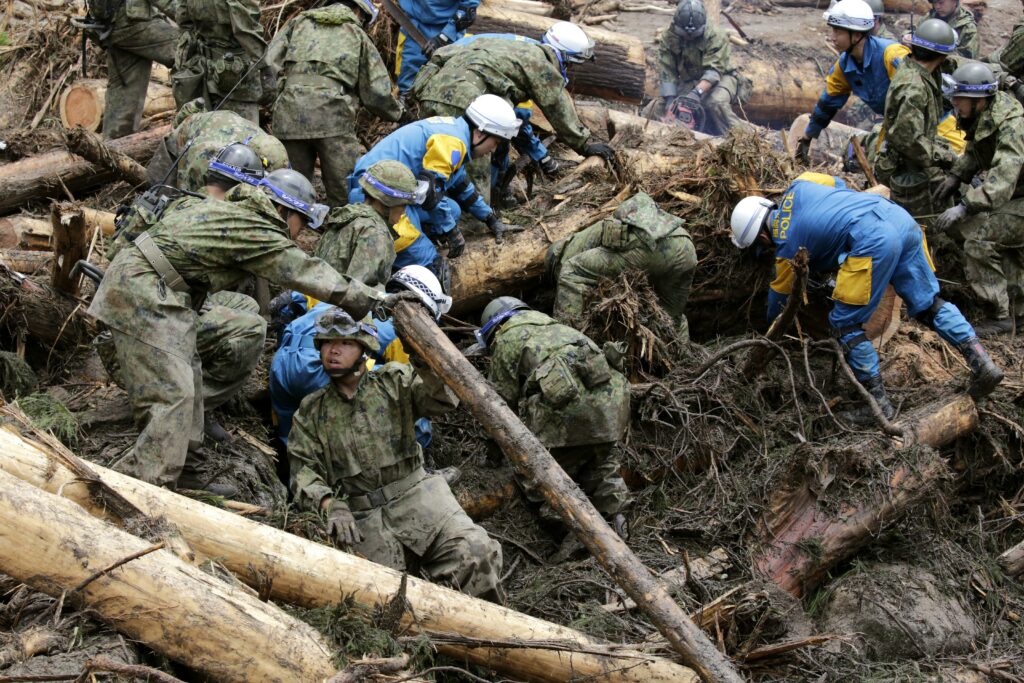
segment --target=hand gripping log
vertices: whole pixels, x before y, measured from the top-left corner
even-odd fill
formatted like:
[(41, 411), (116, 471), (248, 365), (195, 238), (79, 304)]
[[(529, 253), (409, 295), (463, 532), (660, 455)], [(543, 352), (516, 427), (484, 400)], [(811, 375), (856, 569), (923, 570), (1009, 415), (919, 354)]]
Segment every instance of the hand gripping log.
[(396, 329), (403, 342), (424, 360), (462, 400), (519, 471), (528, 475), (537, 482), (549, 504), (613, 579), (647, 615), (682, 658), (685, 664), (695, 670), (705, 682), (739, 683), (743, 680), (733, 665), (686, 615), (622, 540), (612, 530), (571, 478), (560, 468), (549, 452), (479, 373), (440, 330), (421, 305), (401, 301), (395, 308)]

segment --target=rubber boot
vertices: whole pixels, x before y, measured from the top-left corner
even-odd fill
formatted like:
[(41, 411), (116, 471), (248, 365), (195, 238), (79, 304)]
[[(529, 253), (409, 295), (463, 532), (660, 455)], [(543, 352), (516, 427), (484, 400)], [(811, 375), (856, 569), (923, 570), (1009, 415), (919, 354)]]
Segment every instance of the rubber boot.
[(887, 395), (882, 379), (880, 375), (876, 375), (861, 382), (862, 386), (866, 389), (875, 400), (881, 410), (882, 414), (888, 419), (894, 418), (896, 412)]
[(1009, 334), (1013, 331), (1014, 325), (1012, 318), (1007, 318), (984, 320), (973, 327), (978, 338), (986, 338), (998, 335)]
[(216, 443), (223, 443), (227, 441), (231, 438), (230, 433), (209, 413), (204, 414), (204, 434)]
[(981, 344), (979, 338), (975, 337), (958, 346), (971, 370), (971, 379), (967, 389), (968, 394), (975, 399), (980, 399), (991, 393), (1004, 377), (1004, 373), (991, 359)]

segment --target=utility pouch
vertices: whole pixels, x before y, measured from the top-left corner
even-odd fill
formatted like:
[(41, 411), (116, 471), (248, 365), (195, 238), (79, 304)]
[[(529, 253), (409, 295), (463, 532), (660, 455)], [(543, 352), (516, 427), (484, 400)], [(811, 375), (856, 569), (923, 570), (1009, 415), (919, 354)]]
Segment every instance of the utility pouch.
[(548, 360), (540, 366), (536, 372), (536, 379), (545, 403), (555, 409), (563, 407), (578, 396), (580, 392), (575, 376), (565, 359), (561, 357), (557, 357)]
[(615, 251), (620, 251), (625, 249), (629, 240), (630, 235), (629, 226), (623, 222), (613, 219), (608, 219), (603, 224), (601, 238), (601, 245), (606, 248)]
[(205, 75), (202, 68), (202, 57), (191, 57), (185, 62), (177, 62), (183, 65), (174, 71), (171, 76), (172, 93), (176, 103), (180, 105), (205, 96)]
[(890, 181), (891, 193), (892, 200), (903, 207), (914, 217), (932, 214), (931, 184), (927, 174), (921, 171), (906, 171), (893, 174)]
[(608, 362), (603, 354), (598, 352), (593, 352), (588, 349), (585, 356), (577, 360), (576, 365), (576, 371), (582, 382), (587, 389), (593, 389), (607, 383), (611, 380), (611, 372)]

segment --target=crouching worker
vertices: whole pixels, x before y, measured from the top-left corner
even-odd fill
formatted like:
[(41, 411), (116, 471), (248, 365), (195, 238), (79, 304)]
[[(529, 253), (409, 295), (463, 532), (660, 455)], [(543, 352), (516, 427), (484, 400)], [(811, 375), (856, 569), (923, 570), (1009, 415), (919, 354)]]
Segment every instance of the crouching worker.
[(341, 309), (330, 309), (318, 319), (314, 341), (331, 384), (306, 398), (294, 417), (288, 448), (294, 501), (300, 508), (326, 514), (329, 532), (336, 542), (373, 561), (401, 571), (418, 571), (428, 579), (485, 599), (498, 600), (502, 558), (501, 547), (464, 513), (443, 477), (424, 472), (422, 449), (415, 439), (415, 419), (440, 415), (457, 407), (458, 399), (426, 365), (413, 358), (413, 366), (390, 362), (374, 372), (367, 372), (367, 355), (379, 352), (378, 335), (374, 325), (356, 321)]

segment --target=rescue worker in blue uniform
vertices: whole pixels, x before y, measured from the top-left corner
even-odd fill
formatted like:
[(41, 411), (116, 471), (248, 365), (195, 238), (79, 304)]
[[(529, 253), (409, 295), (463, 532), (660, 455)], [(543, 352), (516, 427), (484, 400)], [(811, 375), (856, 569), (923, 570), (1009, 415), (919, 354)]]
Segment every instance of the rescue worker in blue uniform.
[(797, 178), (786, 190), (778, 204), (762, 197), (746, 197), (735, 206), (731, 219), (734, 245), (743, 249), (757, 242), (775, 251), (775, 276), (769, 291), (768, 316), (771, 321), (782, 311), (795, 279), (791, 261), (801, 247), (807, 248), (811, 272), (828, 273), (838, 270), (829, 321), (859, 382), (870, 392), (887, 418), (896, 414), (882, 383), (877, 352), (864, 333), (863, 326), (874, 313), (889, 283), (906, 303), (909, 315), (932, 329), (963, 354), (972, 372), (968, 392), (975, 399), (988, 395), (1003, 379), (1003, 372), (994, 364), (982, 346), (974, 330), (955, 305), (939, 297), (939, 288), (919, 225), (903, 208), (879, 196), (836, 187), (820, 174), (806, 174)]
[[(355, 170), (349, 178), (349, 203), (363, 202), (363, 191), (358, 182), (361, 175), (374, 163), (383, 159), (392, 159), (404, 163), (421, 181), (422, 203), (406, 211), (410, 221), (395, 228), (397, 232), (410, 231), (406, 238), (409, 243), (402, 251), (414, 248), (420, 233), (448, 245), (448, 258), (460, 257), (465, 247), (465, 239), (457, 223), (464, 209), (487, 225), (500, 243), (505, 233), (522, 231), (522, 227), (504, 225), (493, 210), (481, 197), (467, 175), (465, 167), (468, 159), (492, 153), (502, 141), (512, 140), (518, 132), (520, 123), (511, 104), (498, 96), (486, 94), (479, 97), (470, 104), (462, 117), (432, 117), (403, 126), (384, 138), (356, 162)], [(427, 265), (438, 275), (440, 268), (439, 259), (432, 264), (417, 263)], [(401, 264), (402, 254), (396, 242), (396, 264)]]
[(412, 22), (429, 40), (424, 50), (406, 33), (405, 29), (400, 29), (396, 50), (395, 71), (398, 89), (402, 95), (412, 88), (417, 73), (435, 50), (462, 38), (475, 20), (480, 0), (399, 0), (399, 5)]

